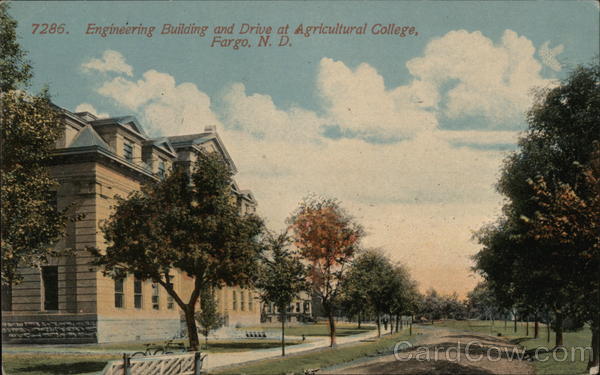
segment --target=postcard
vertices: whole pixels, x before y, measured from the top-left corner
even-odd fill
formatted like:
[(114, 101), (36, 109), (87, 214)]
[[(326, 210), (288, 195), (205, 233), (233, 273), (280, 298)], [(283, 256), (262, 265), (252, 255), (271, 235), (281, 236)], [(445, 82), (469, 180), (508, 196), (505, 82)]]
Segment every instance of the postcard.
[(2, 2), (2, 374), (424, 374), (432, 372), (466, 374), (598, 373), (599, 334), (598, 245), (600, 132), (599, 1), (565, 1), (14, 1)]

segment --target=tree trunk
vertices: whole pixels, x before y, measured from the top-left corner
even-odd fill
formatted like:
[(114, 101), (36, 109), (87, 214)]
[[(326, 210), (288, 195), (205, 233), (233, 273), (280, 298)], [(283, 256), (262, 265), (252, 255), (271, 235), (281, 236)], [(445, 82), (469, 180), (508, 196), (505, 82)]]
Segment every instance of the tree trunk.
[(285, 356), (285, 319), (286, 321), (285, 309), (283, 309), (281, 315), (282, 330), (281, 339), (282, 356)]
[(537, 311), (534, 316), (534, 337), (536, 340), (539, 336), (539, 319), (537, 313)]
[(362, 318), (361, 313), (360, 311), (358, 314), (358, 329), (361, 329), (361, 322)]
[(547, 324), (546, 322), (547, 328), (547, 343), (550, 343), (551, 330), (550, 323), (550, 318), (548, 313), (547, 315)]
[(513, 315), (514, 327), (514, 331), (516, 334), (517, 330), (517, 315), (515, 314)]
[(399, 328), (402, 329), (402, 324), (400, 315), (397, 314), (396, 317), (396, 333), (400, 332), (399, 331)]
[(389, 319), (390, 327), (390, 335), (393, 334), (394, 324), (393, 317), (391, 314)]
[(555, 326), (556, 324), (555, 331), (555, 347), (558, 347), (563, 346), (563, 317), (561, 312), (557, 313), (556, 314), (556, 321)]
[(188, 334), (190, 351), (197, 351), (199, 346), (199, 341), (194, 313), (195, 307), (194, 305), (186, 305), (185, 313), (186, 323)]
[(505, 315), (504, 321), (505, 325), (504, 323), (504, 329), (506, 332), (507, 328), (507, 320)]
[(335, 347), (336, 345), (336, 331), (335, 320), (333, 312), (333, 309), (328, 309), (329, 328), (330, 332), (330, 347)]
[(526, 335), (528, 338), (529, 334), (529, 318), (524, 319), (526, 320)]
[(205, 348), (207, 351), (208, 347), (208, 331), (205, 335)]
[(381, 337), (381, 321), (379, 313), (377, 315), (377, 323), (378, 337)]
[(591, 342), (592, 351), (588, 365), (588, 371), (592, 367), (596, 367), (600, 365), (600, 321), (598, 322), (592, 322), (591, 326), (592, 334), (592, 344)]

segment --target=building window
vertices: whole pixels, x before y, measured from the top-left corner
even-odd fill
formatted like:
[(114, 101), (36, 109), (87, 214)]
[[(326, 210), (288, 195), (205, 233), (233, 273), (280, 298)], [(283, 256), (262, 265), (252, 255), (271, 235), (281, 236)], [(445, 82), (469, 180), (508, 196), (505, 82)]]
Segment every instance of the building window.
[(142, 292), (143, 290), (142, 285), (143, 287), (142, 281), (140, 277), (136, 276), (134, 279), (134, 307), (138, 309), (141, 309), (143, 305), (143, 294)]
[(253, 296), (251, 292), (248, 292), (248, 309), (249, 311), (253, 311), (254, 307)]
[(123, 308), (124, 306), (124, 278), (114, 279), (115, 285), (115, 289), (114, 293), (115, 301), (115, 307), (118, 308)]
[(307, 301), (305, 301), (304, 304), (304, 313), (309, 313), (310, 311), (310, 303)]
[(158, 175), (160, 178), (164, 178), (166, 174), (166, 164), (164, 159), (160, 159), (158, 165)]
[(152, 283), (152, 308), (156, 310), (160, 310), (160, 292), (159, 285), (156, 283)]
[(235, 312), (237, 309), (237, 292), (235, 291), (233, 291), (232, 296), (232, 308)]
[(124, 140), (123, 148), (124, 158), (129, 161), (132, 162), (133, 160), (133, 144), (129, 141), (128, 140)]
[(301, 312), (301, 306), (300, 302), (297, 302), (296, 305), (296, 312), (299, 313)]
[(58, 310), (58, 266), (43, 266), (42, 269), (43, 296), (44, 298), (43, 305), (45, 311)]
[(4, 284), (2, 284), (1, 289), (1, 301), (2, 311), (11, 311), (12, 309), (12, 285)]
[(243, 291), (241, 291), (241, 296), (240, 303), (241, 311), (245, 311), (245, 294), (247, 294)]

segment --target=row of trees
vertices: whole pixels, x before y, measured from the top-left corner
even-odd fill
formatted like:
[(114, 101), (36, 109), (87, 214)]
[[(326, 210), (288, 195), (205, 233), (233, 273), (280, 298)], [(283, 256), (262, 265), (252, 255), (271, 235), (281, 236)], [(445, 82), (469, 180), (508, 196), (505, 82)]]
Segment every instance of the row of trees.
[(419, 297), (415, 283), (411, 278), (406, 268), (400, 264), (394, 264), (381, 250), (373, 249), (368, 249), (361, 252), (352, 263), (345, 278), (342, 280), (341, 287), (340, 305), (341, 309), (347, 316), (356, 318), (360, 327), (361, 321), (374, 317), (380, 337), (381, 333), (381, 327), (382, 321), (390, 324), (390, 332), (394, 329), (394, 321), (397, 332), (403, 315), (412, 315), (416, 312), (417, 304)]
[(506, 198), (503, 213), (499, 219), (481, 229), (476, 236), (483, 249), (475, 256), (475, 268), (484, 277), (496, 303), (500, 308), (535, 316), (536, 321), (542, 315), (550, 314), (556, 335), (556, 346), (563, 345), (563, 328), (565, 319), (588, 323), (592, 331), (593, 354), (588, 365), (598, 366), (600, 333), (600, 143), (600, 65), (579, 66), (557, 87), (538, 91), (535, 102), (527, 117), (529, 128), (520, 140), (518, 149), (505, 160), (497, 189)]

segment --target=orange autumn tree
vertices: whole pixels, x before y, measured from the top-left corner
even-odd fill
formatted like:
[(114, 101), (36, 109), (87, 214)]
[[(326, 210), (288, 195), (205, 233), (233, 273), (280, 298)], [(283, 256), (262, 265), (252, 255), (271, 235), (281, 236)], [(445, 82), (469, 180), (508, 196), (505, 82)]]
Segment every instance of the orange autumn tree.
[(334, 315), (339, 299), (341, 281), (345, 278), (345, 273), (357, 250), (361, 239), (364, 235), (364, 230), (354, 219), (343, 210), (336, 199), (324, 199), (308, 198), (303, 201), (289, 220), (293, 235), (294, 242), (300, 253), (309, 265), (309, 277), (313, 291), (320, 300), (324, 311), (328, 315), (330, 336), (330, 346), (334, 347), (336, 340), (336, 331)]

